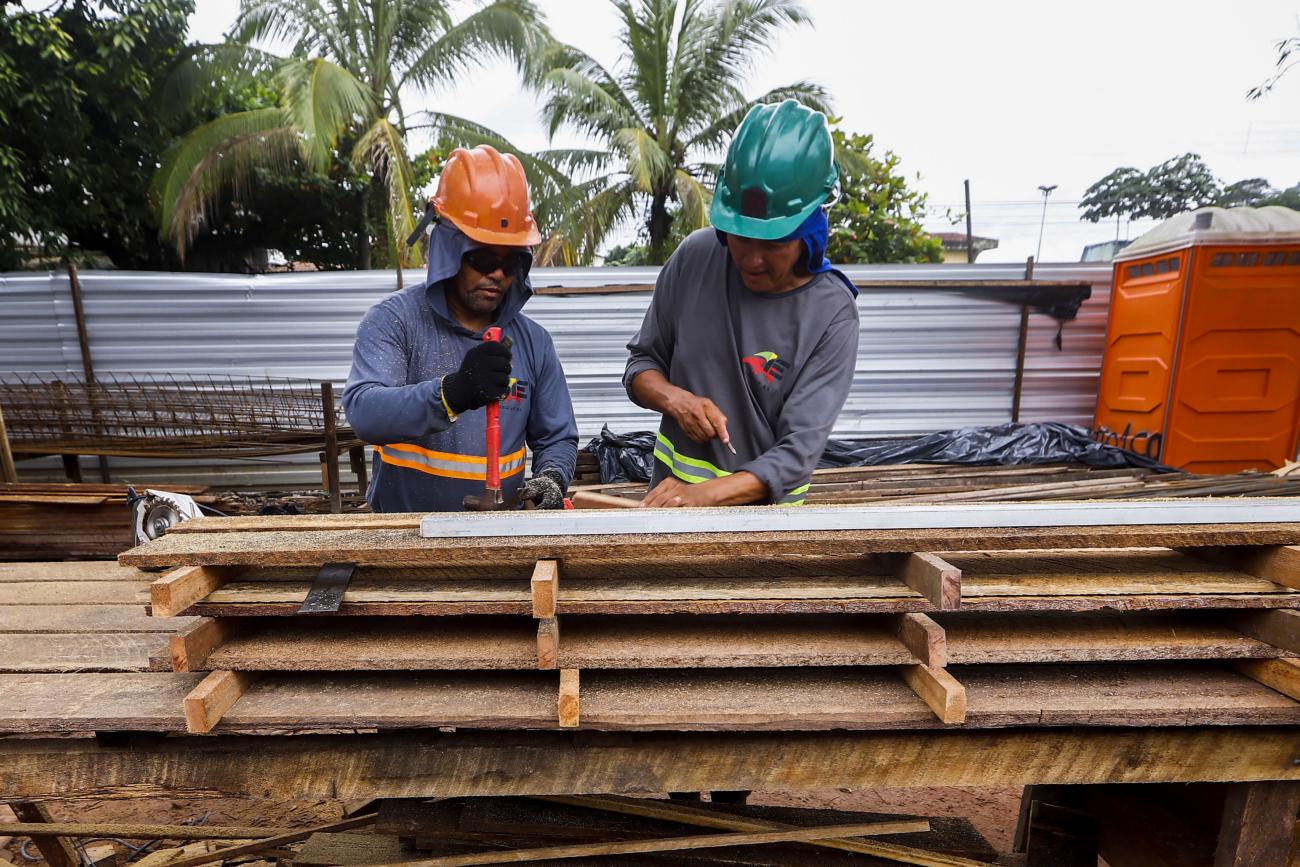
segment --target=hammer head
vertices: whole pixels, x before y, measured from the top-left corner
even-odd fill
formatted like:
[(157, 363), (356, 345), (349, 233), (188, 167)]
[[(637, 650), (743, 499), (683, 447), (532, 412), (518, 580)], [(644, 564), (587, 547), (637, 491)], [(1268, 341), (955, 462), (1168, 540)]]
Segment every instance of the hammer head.
[(483, 495), (468, 495), (463, 498), (463, 508), (467, 511), (495, 511), (508, 509), (512, 507), (503, 500), (501, 490), (488, 488)]

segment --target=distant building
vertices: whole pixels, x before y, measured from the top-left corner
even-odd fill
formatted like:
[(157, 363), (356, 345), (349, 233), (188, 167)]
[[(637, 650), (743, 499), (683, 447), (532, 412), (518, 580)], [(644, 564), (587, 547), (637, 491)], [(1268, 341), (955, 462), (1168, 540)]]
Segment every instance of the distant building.
[[(941, 241), (942, 246), (944, 263), (967, 263), (967, 235), (963, 232), (942, 232), (932, 234)], [(977, 261), (979, 254), (985, 251), (997, 248), (999, 244), (998, 239), (976, 236), (972, 236), (971, 243), (974, 254), (973, 259)]]
[(1083, 250), (1080, 262), (1111, 262), (1119, 252), (1128, 246), (1133, 241), (1129, 240), (1113, 240), (1104, 242), (1086, 245)]

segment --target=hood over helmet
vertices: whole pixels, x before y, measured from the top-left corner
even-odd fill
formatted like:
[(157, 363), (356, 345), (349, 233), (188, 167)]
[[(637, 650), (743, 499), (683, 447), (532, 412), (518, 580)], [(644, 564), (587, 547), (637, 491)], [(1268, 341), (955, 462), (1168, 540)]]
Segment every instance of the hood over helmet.
[[(429, 236), (428, 265), (426, 275), (426, 293), (432, 310), (455, 327), (464, 330), (450, 313), (446, 298), (446, 281), (458, 274), (463, 255), (471, 249), (487, 246), (470, 238), (449, 221), (437, 222)], [(530, 277), (532, 251), (521, 247), (528, 255), (528, 261), (515, 277), (495, 315), (492, 325), (503, 326), (512, 321), (533, 294)]]

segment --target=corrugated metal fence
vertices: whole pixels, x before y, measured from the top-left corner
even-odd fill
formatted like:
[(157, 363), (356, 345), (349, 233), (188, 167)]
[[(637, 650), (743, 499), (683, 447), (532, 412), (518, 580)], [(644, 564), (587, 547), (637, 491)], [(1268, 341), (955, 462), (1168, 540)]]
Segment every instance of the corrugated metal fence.
[[(299, 273), (256, 276), (115, 272), (80, 272), (92, 358), (97, 372), (226, 373), (298, 377), (342, 383), (347, 375), (355, 327), (366, 309), (395, 286), (392, 272)], [(859, 299), (862, 327), (857, 373), (848, 402), (835, 427), (836, 437), (859, 437), (917, 434), (965, 425), (1002, 423), (1010, 418), (1019, 316), (1018, 307), (919, 287), (915, 290), (864, 291)], [(619, 384), (627, 341), (641, 322), (650, 294), (622, 293), (534, 297), (526, 312), (551, 332), (566, 371), (584, 441), (606, 424), (616, 431), (652, 428), (655, 417), (629, 403)], [(1093, 284), (1093, 297), (1063, 330), (1063, 350), (1056, 349), (1057, 322), (1038, 313), (1031, 316), (1021, 419), (1091, 423), (1104, 335), (1110, 268), (1107, 264), (1038, 265), (1034, 276), (1044, 280), (1081, 280)], [(0, 373), (44, 371), (82, 372), (76, 325), (67, 274), (13, 273), (0, 275)], [(163, 484), (168, 479), (236, 486), (291, 486), (316, 483), (314, 458), (247, 464), (112, 461), (114, 472), (131, 481)], [(846, 268), (854, 280), (927, 282), (1022, 279), (1023, 268), (1013, 265), (885, 265)], [(536, 269), (534, 286), (588, 287), (653, 283), (657, 269)], [(57, 462), (40, 465), (57, 478)], [(407, 283), (423, 279), (418, 272), (408, 272)]]

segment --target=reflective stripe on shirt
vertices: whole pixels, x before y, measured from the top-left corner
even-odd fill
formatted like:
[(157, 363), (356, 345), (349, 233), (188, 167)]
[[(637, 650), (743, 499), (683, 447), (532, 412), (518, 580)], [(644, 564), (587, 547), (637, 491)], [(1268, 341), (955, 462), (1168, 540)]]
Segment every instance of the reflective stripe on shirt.
[[(409, 443), (395, 443), (375, 448), (384, 463), (415, 470), (439, 477), (473, 480), (486, 480), (486, 457), (465, 455), (430, 450)], [(516, 452), (499, 458), (500, 474), (503, 479), (524, 471), (526, 448), (521, 448)]]
[[(733, 473), (717, 467), (704, 460), (687, 456), (678, 452), (670, 439), (660, 432), (656, 436), (655, 458), (664, 464), (675, 477), (692, 484), (728, 476)], [(803, 505), (810, 486), (808, 482), (788, 492), (774, 504), (778, 505)]]

